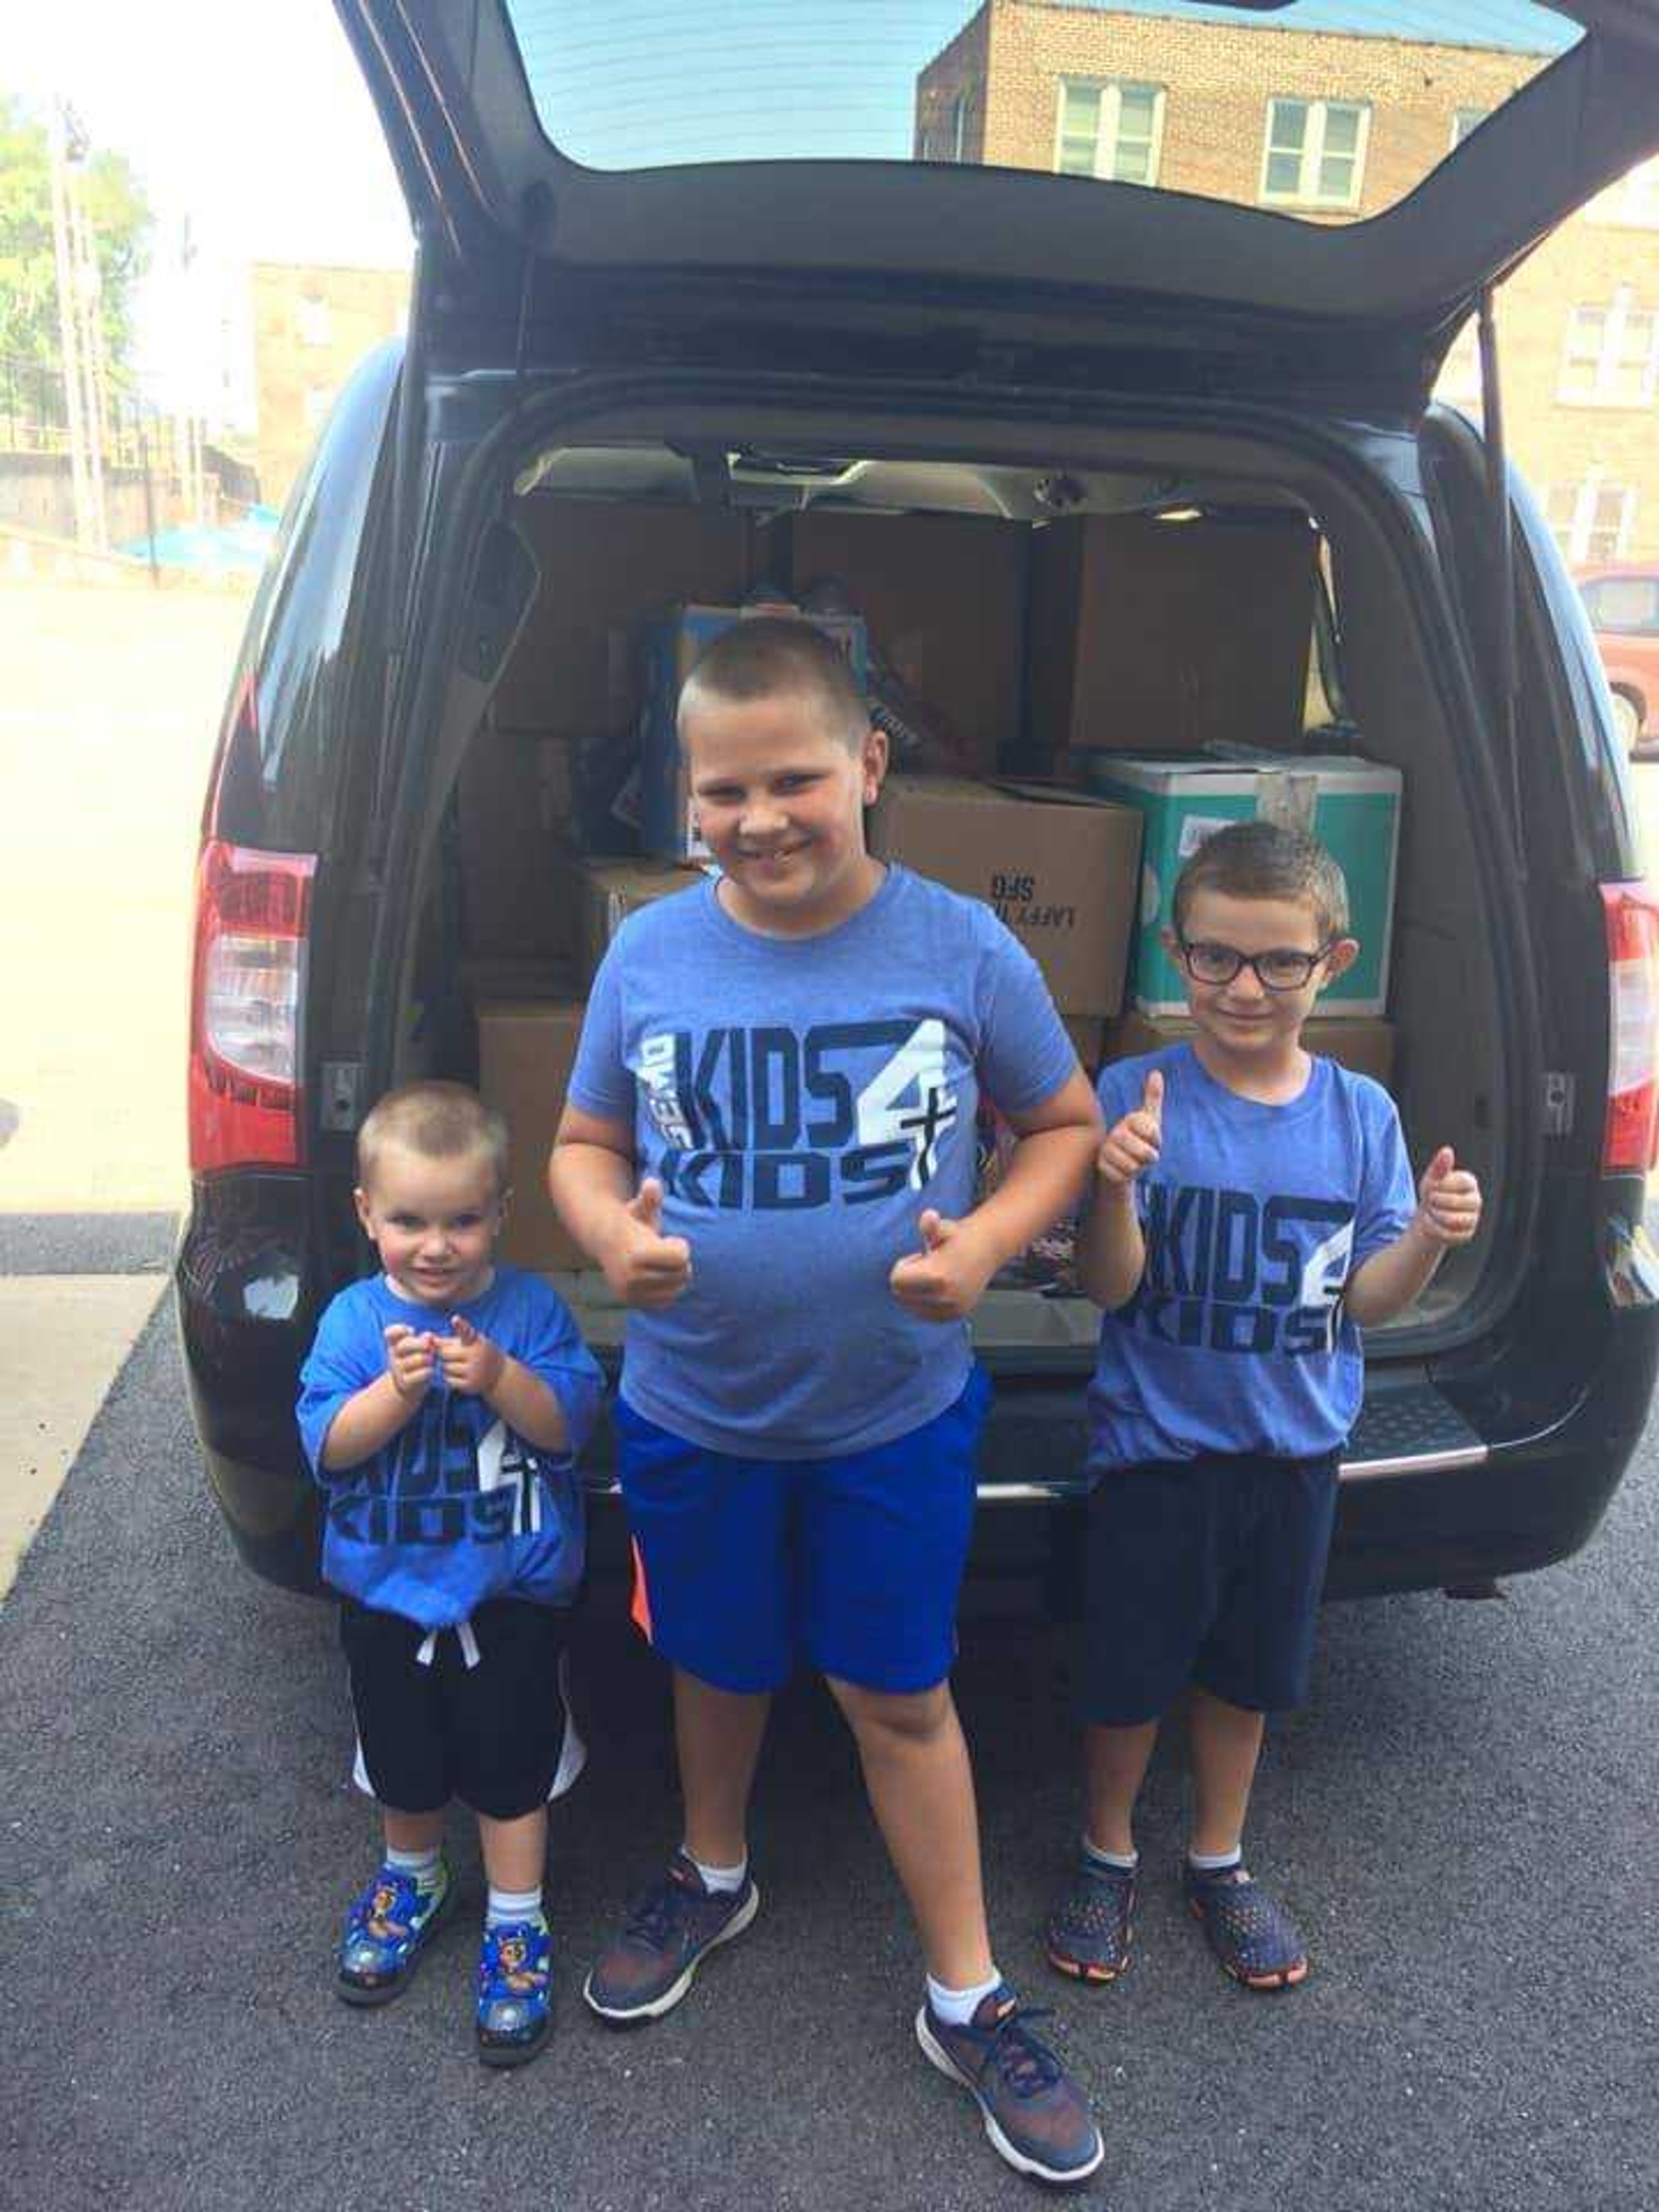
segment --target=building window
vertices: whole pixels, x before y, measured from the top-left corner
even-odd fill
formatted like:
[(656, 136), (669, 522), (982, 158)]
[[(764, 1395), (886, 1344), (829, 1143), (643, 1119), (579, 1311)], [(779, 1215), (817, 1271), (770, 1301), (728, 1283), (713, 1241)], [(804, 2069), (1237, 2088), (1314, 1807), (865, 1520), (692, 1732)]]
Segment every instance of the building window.
[(319, 428), (328, 415), (335, 396), (334, 390), (325, 386), (312, 386), (304, 394), (304, 417), (307, 428), (313, 430)]
[(328, 302), (320, 300), (301, 299), (298, 310), (298, 333), (301, 343), (309, 347), (326, 346), (331, 340), (331, 314)]
[(1635, 495), (1632, 488), (1608, 482), (1595, 471), (1579, 484), (1551, 487), (1547, 497), (1547, 520), (1565, 559), (1574, 568), (1605, 563), (1618, 559), (1627, 544), (1633, 519)]
[(1449, 144), (1450, 149), (1455, 151), (1488, 116), (1491, 111), (1483, 107), (1467, 106), (1457, 108), (1453, 113)]
[(1260, 196), (1263, 203), (1351, 211), (1358, 208), (1370, 111), (1365, 103), (1277, 98), (1270, 100)]
[(1596, 222), (1626, 227), (1659, 228), (1659, 155), (1641, 162), (1595, 198), (1585, 212)]
[(1164, 88), (1152, 84), (1113, 80), (1066, 80), (1060, 86), (1055, 165), (1060, 173), (1148, 185), (1158, 182), (1164, 103)]
[(1636, 307), (1632, 289), (1621, 286), (1608, 306), (1576, 307), (1570, 314), (1558, 397), (1565, 402), (1613, 406), (1639, 406), (1653, 400), (1659, 361), (1659, 313)]

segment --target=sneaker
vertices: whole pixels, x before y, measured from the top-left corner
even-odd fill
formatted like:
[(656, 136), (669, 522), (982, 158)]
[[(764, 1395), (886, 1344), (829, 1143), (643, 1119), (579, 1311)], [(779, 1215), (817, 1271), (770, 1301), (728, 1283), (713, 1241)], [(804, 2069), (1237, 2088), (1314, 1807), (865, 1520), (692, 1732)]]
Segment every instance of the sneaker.
[(452, 1901), (453, 1885), (447, 1860), (441, 1861), (438, 1882), (422, 1890), (408, 1874), (384, 1865), (349, 1907), (337, 1955), (337, 1992), (344, 2002), (362, 2007), (383, 2004), (400, 1994)]
[(1303, 1939), (1291, 1917), (1254, 1880), (1241, 1863), (1213, 1872), (1194, 1869), (1189, 1860), (1184, 1865), (1183, 1884), (1190, 1909), (1201, 1923), (1212, 1948), (1227, 1973), (1253, 1990), (1275, 1991), (1294, 1988), (1305, 1979), (1310, 1969)]
[(635, 1902), (619, 1939), (604, 1953), (587, 1978), (583, 1995), (594, 2013), (611, 2023), (627, 2024), (659, 2018), (687, 1994), (698, 1966), (708, 1953), (739, 1936), (754, 1919), (760, 1903), (757, 1887), (748, 1874), (736, 1892), (708, 1892), (696, 1868), (683, 1852), (675, 1852), (664, 1875)]
[(477, 1975), (476, 2029), (480, 2060), (488, 2066), (510, 2067), (526, 2063), (539, 2052), (552, 2027), (551, 1941), (545, 1925), (538, 1920), (487, 1925), (483, 1930)]
[(1055, 2055), (1033, 2033), (1031, 2023), (1046, 2014), (1022, 2008), (1005, 1984), (982, 1999), (971, 2021), (958, 2026), (942, 2021), (926, 2002), (916, 2016), (916, 2034), (925, 2054), (939, 2070), (967, 2088), (980, 2107), (986, 2133), (999, 2154), (1018, 2172), (1056, 2185), (1079, 2184), (1096, 2171), (1103, 2160), (1103, 2142), (1082, 2092), (1070, 2081)]
[(1104, 1864), (1081, 1850), (1067, 1886), (1052, 1910), (1044, 1935), (1048, 1960), (1062, 1974), (1092, 1984), (1104, 1984), (1118, 1978), (1128, 1967), (1136, 1871)]

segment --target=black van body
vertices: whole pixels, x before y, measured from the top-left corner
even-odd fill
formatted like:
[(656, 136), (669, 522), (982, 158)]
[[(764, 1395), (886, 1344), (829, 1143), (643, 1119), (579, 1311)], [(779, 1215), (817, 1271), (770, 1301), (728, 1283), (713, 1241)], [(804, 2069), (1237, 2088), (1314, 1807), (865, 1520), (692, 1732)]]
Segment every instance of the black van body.
[[(1644, 1424), (1659, 1357), (1659, 1280), (1642, 1227), (1657, 1073), (1630, 1040), (1656, 1014), (1659, 922), (1642, 881), (1625, 763), (1583, 611), (1532, 498), (1463, 420), (1428, 401), (1435, 366), (1471, 306), (1542, 230), (1659, 138), (1659, 17), (1644, 7), (1578, 8), (1584, 39), (1391, 213), (1344, 233), (1341, 266), (1326, 233), (1215, 204), (1135, 197), (1095, 230), (1067, 179), (918, 168), (883, 179), (884, 267), (815, 266), (806, 239), (873, 222), (868, 165), (781, 164), (765, 193), (724, 172), (562, 174), (553, 149), (507, 114), (511, 41), (495, 7), (480, 8), (464, 82), (451, 6), (342, 0), (413, 206), (420, 242), (410, 337), (371, 356), (341, 398), (291, 503), (248, 628), (207, 804), (192, 1033), (192, 1196), (176, 1261), (178, 1305), (194, 1415), (211, 1483), (239, 1549), (258, 1573), (298, 1589), (314, 1585), (318, 1522), (292, 1418), (298, 1368), (322, 1305), (369, 1261), (350, 1208), (352, 1131), (370, 1099), (400, 1074), (400, 1011), (417, 972), (433, 1026), (465, 1036), (431, 902), (430, 811), (442, 729), (460, 684), (487, 691), (524, 623), (534, 566), (507, 520), (514, 471), (527, 453), (647, 440), (673, 455), (889, 453), (1089, 467), (1115, 452), (1269, 450), (1351, 509), (1414, 629), (1425, 681), (1463, 732), (1445, 799), (1472, 853), (1485, 924), (1480, 962), (1446, 970), (1445, 993), (1476, 975), (1503, 1011), (1467, 1008), (1472, 1034), (1503, 1032), (1472, 1133), (1493, 1162), (1480, 1261), (1454, 1311), (1386, 1333), (1369, 1348), (1365, 1411), (1346, 1456), (1331, 1595), (1470, 1589), (1567, 1557), (1595, 1529)], [(1065, 1581), (1074, 1545), (1085, 1352), (1035, 1347), (987, 1352), (998, 1389), (981, 1464), (985, 1546)], [(222, 956), (281, 976), (293, 1018), (291, 1061), (238, 1074), (215, 1045), (208, 1006)], [(1584, 161), (1575, 119), (1592, 97), (1603, 112), (1595, 167)], [(1443, 1050), (1457, 1009), (1430, 1022)]]

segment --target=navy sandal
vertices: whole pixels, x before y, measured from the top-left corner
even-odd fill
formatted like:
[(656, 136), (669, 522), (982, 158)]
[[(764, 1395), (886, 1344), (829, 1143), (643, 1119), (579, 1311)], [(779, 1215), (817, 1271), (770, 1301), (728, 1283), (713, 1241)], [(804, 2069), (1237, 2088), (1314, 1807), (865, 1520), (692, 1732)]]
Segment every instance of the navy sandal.
[(1273, 1991), (1291, 1989), (1305, 1979), (1310, 1966), (1300, 1933), (1286, 1912), (1256, 1883), (1242, 1864), (1214, 1871), (1198, 1869), (1186, 1863), (1183, 1883), (1189, 1906), (1202, 1925), (1210, 1945), (1226, 1972), (1251, 1990)]

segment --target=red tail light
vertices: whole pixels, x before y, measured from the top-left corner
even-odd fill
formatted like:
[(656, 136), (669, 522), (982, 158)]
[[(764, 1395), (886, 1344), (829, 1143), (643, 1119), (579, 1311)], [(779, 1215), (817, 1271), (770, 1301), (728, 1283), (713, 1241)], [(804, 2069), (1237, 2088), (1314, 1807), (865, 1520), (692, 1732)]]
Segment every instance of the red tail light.
[(298, 1164), (302, 1147), (300, 1017), (314, 855), (255, 852), (211, 838), (202, 848), (198, 870), (188, 1114), (191, 1170), (204, 1171), (250, 1164)]
[(1659, 1141), (1659, 901), (1644, 883), (1602, 885), (1610, 978), (1608, 1075), (1602, 1166), (1604, 1173), (1647, 1175), (1653, 1168)]

